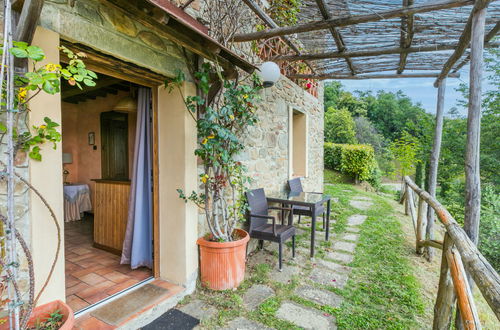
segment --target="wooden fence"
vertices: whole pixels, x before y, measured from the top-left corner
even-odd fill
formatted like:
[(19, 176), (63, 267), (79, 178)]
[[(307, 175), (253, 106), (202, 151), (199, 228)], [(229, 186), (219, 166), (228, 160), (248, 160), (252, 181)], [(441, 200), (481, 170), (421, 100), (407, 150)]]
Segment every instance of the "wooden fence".
[[(433, 329), (449, 329), (453, 318), (453, 308), (456, 301), (464, 329), (481, 329), (481, 326), (466, 272), (468, 273), (497, 317), (500, 322), (500, 276), (483, 256), (461, 227), (445, 208), (434, 198), (428, 193), (417, 186), (409, 177), (405, 177), (400, 203), (404, 203), (406, 214), (410, 214), (414, 226), (416, 237), (416, 252), (421, 255), (424, 247), (429, 246), (442, 250), (442, 257), (438, 292), (434, 310)], [(427, 207), (432, 207), (436, 213), (439, 220), (445, 227), (445, 233), (443, 241), (425, 239), (425, 229), (427, 218)]]

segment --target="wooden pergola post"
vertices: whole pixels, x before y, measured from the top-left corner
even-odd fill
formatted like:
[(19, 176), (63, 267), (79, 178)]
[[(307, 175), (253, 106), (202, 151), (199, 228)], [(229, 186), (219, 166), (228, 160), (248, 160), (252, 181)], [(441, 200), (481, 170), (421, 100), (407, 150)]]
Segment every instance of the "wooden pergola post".
[[(429, 194), (434, 198), (436, 194), (437, 178), (442, 136), (444, 109), (444, 102), (446, 83), (446, 79), (438, 81), (438, 90), (436, 114), (436, 123), (433, 144), (430, 158), (428, 178), (428, 188)], [(434, 239), (434, 210), (428, 207), (427, 212), (426, 235), (426, 240), (430, 240)], [(428, 261), (432, 260), (433, 254), (433, 248), (430, 246), (426, 246), (425, 251)]]
[(465, 173), (466, 177), (465, 198), (465, 206), (464, 229), (471, 241), (477, 244), (479, 232), (481, 192), (480, 185), (480, 132), (482, 88), (481, 82), (483, 77), (483, 44), (485, 29), (486, 7), (474, 12), (472, 17), (470, 75), (469, 100), (467, 124), (467, 138), (465, 160)]

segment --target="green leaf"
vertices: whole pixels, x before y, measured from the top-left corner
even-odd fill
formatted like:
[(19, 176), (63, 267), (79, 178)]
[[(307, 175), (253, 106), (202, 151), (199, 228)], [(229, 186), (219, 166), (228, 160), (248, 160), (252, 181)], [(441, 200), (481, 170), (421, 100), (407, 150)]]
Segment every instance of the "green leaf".
[(96, 74), (97, 73), (92, 72), (94, 71), (88, 70), (87, 71), (87, 75), (95, 79), (96, 79), (98, 78)]
[(33, 60), (38, 62), (39, 61), (43, 60), (45, 57), (45, 55), (43, 51), (40, 47), (36, 46), (28, 46), (27, 49), (28, 57)]
[(84, 79), (83, 82), (85, 85), (91, 87), (96, 86), (96, 82), (92, 81), (94, 80), (88, 79)]
[(7, 132), (7, 128), (5, 124), (2, 122), (0, 122), (0, 133), (2, 134)]
[(10, 51), (11, 54), (18, 58), (27, 58), (28, 56), (27, 50), (26, 52), (25, 50), (18, 48), (11, 48)]
[(13, 41), (13, 45), (18, 48), (22, 49), (26, 49), (28, 47), (28, 43), (20, 41)]
[(68, 78), (71, 77), (71, 73), (66, 69), (61, 69), (61, 71), (60, 71), (63, 76)]
[(52, 95), (56, 93), (56, 89), (49, 81), (45, 81), (42, 86), (42, 89), (47, 93)]

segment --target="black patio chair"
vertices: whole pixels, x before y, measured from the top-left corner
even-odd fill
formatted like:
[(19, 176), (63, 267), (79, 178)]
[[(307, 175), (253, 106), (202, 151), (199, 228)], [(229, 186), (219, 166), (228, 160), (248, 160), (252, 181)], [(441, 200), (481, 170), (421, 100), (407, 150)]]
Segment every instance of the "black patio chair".
[[(279, 247), (279, 270), (282, 271), (282, 246), (284, 242), (290, 238), (292, 238), (292, 255), (295, 259), (295, 227), (291, 224), (292, 218), (292, 209), (290, 208), (269, 206), (265, 194), (264, 189), (260, 188), (261, 189), (250, 190), (245, 193), (249, 207), (247, 214), (247, 218), (249, 222), (249, 231), (250, 237), (259, 240), (259, 245), (262, 249), (264, 240), (278, 243)], [(269, 210), (281, 210), (283, 219), (285, 218), (284, 214), (285, 210), (289, 212), (289, 221), (288, 225), (276, 223), (276, 217), (269, 215)], [(268, 224), (268, 220), (272, 220), (272, 224)]]
[[(308, 206), (304, 206), (293, 205), (293, 215), (298, 215), (298, 222), (300, 225), (301, 216), (312, 216), (312, 211)], [(303, 188), (301, 182), (301, 178), (296, 178), (288, 180), (288, 186), (291, 193), (298, 193), (303, 192)], [(322, 215), (323, 221), (323, 230), (326, 226), (326, 221), (324, 205), (322, 205), (315, 210), (316, 216)]]

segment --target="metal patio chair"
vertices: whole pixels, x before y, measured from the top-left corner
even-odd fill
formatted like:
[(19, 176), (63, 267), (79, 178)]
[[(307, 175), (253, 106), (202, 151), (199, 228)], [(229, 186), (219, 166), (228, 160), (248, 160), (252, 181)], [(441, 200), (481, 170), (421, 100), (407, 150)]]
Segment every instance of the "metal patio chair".
[[(292, 238), (292, 255), (295, 259), (295, 240), (296, 230), (291, 223), (292, 219), (292, 209), (290, 208), (269, 206), (265, 194), (264, 189), (260, 188), (259, 189), (251, 190), (245, 193), (249, 207), (247, 214), (247, 218), (249, 222), (249, 231), (250, 237), (259, 240), (259, 245), (262, 249), (264, 240), (278, 243), (279, 247), (279, 270), (282, 271), (282, 246), (284, 242), (290, 238)], [(283, 214), (282, 218), (285, 219), (284, 212), (289, 211), (288, 221), (288, 225), (276, 223), (276, 217), (269, 214), (269, 210), (280, 210)], [(272, 224), (268, 224), (268, 220), (272, 220)]]
[[(293, 208), (293, 215), (298, 215), (298, 222), (300, 225), (301, 216), (312, 216), (312, 212), (310, 208), (306, 206), (299, 206), (295, 205)], [(291, 193), (299, 193), (304, 191), (301, 182), (301, 178), (296, 178), (288, 180), (288, 186)], [(322, 215), (323, 223), (323, 230), (326, 226), (326, 221), (324, 205), (316, 209), (316, 216)]]

